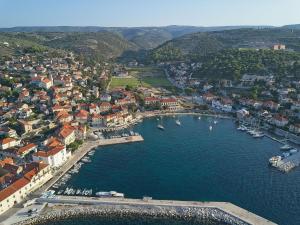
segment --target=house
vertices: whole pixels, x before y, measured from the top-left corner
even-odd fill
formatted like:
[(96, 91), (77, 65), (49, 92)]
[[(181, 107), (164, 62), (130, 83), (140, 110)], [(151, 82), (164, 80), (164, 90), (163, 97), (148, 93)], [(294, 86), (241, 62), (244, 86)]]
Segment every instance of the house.
[(36, 152), (37, 150), (37, 145), (33, 143), (30, 143), (24, 146), (19, 148), (17, 152), (18, 155), (23, 158), (25, 156), (31, 152)]
[(205, 102), (210, 103), (217, 97), (211, 93), (205, 93), (202, 97)]
[(68, 112), (63, 110), (64, 111), (61, 111), (57, 112), (56, 116), (56, 120), (60, 123), (62, 124), (71, 122), (73, 119), (73, 115), (69, 114)]
[(104, 120), (103, 116), (99, 115), (101, 114), (93, 113), (91, 117), (91, 124), (94, 128), (95, 127), (103, 125), (103, 118)]
[(276, 44), (272, 46), (272, 49), (275, 50), (285, 50), (286, 48), (287, 47), (283, 44)]
[(100, 100), (104, 102), (110, 102), (111, 100), (111, 96), (108, 94), (103, 94), (102, 96), (101, 94)]
[(236, 113), (238, 119), (240, 120), (250, 115), (249, 111), (248, 111), (245, 109), (240, 109), (242, 110), (238, 110)]
[(8, 138), (1, 139), (0, 142), (0, 149), (3, 150), (17, 146), (19, 144), (19, 140), (18, 142), (17, 140), (13, 138), (7, 137)]
[(64, 125), (59, 131), (58, 135), (59, 139), (64, 143), (62, 144), (68, 145), (72, 143), (76, 140), (75, 130), (74, 127), (73, 127), (69, 125)]
[(112, 107), (110, 103), (108, 102), (102, 102), (99, 107), (101, 113), (102, 112), (106, 112), (110, 110), (111, 110)]
[(289, 127), (289, 131), (295, 133), (296, 134), (300, 134), (300, 124), (291, 124)]
[(63, 145), (58, 145), (54, 147), (46, 150), (40, 150), (33, 154), (33, 161), (36, 162), (42, 162), (51, 166), (52, 167), (59, 167), (65, 163), (67, 159), (71, 156), (71, 153), (66, 151), (66, 147)]
[(79, 110), (75, 115), (74, 117), (76, 118), (74, 119), (80, 123), (84, 124), (88, 122), (89, 114), (89, 112), (85, 110)]
[(37, 163), (33, 162), (25, 166), (23, 175), (19, 177), (15, 177), (11, 183), (6, 187), (0, 191), (0, 214), (2, 214), (15, 205), (23, 201), (26, 197), (29, 194), (40, 187), (52, 178), (52, 174), (48, 165), (41, 163)]
[(179, 108), (179, 104), (177, 99), (173, 98), (164, 98), (160, 100), (160, 105), (165, 108), (169, 110), (178, 110)]
[(156, 104), (160, 102), (160, 98), (154, 97), (146, 97), (145, 100), (145, 105), (152, 105)]
[(282, 127), (286, 126), (289, 122), (288, 119), (281, 115), (278, 114), (276, 115), (272, 118), (272, 121), (270, 122), (278, 127)]
[(263, 103), (263, 107), (272, 111), (276, 111), (278, 110), (280, 105), (278, 103), (271, 101), (266, 101)]
[(226, 112), (230, 112), (232, 111), (232, 107), (233, 103), (231, 99), (227, 98), (221, 98), (220, 100), (216, 99), (212, 101), (212, 107), (219, 110)]

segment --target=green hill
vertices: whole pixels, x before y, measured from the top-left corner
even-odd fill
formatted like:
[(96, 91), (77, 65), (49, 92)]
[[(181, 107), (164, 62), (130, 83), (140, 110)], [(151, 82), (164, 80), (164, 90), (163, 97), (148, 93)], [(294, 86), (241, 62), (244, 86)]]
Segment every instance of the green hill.
[(207, 54), (217, 52), (223, 49), (232, 48), (236, 48), (265, 49), (279, 43), (284, 44), (290, 49), (297, 51), (300, 51), (300, 30), (296, 30), (292, 31), (288, 29), (279, 28), (257, 29), (245, 29), (229, 30), (201, 33), (196, 33), (185, 35), (167, 42), (155, 49), (149, 52), (149, 61), (162, 62), (176, 60), (188, 59), (200, 57)]

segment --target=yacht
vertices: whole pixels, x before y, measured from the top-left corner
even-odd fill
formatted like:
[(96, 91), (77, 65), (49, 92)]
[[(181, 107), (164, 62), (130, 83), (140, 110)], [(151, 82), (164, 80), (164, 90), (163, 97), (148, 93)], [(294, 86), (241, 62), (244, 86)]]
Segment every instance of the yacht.
[(275, 157), (271, 157), (269, 160), (269, 162), (272, 166), (276, 166), (279, 161), (281, 161), (282, 157), (280, 156), (273, 156)]
[(179, 126), (181, 125), (181, 123), (178, 119), (174, 122)]
[(156, 127), (161, 130), (165, 130), (165, 128), (160, 124)]
[(279, 148), (284, 151), (287, 151), (293, 148), (289, 145), (287, 144), (285, 144), (281, 147)]
[(257, 131), (255, 132), (251, 135), (255, 138), (259, 138), (264, 137), (264, 134), (261, 132)]

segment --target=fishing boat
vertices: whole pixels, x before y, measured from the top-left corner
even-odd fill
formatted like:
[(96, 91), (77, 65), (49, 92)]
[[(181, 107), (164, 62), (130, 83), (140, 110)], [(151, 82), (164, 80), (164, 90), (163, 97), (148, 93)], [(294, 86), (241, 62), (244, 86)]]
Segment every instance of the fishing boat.
[(181, 123), (178, 119), (175, 121), (176, 125), (180, 126), (181, 124)]

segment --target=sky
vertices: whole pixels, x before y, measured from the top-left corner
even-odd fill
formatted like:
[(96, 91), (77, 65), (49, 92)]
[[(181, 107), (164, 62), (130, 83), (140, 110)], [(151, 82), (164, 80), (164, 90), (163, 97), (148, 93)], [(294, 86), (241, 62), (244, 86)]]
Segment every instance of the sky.
[(300, 0), (0, 0), (0, 27), (29, 26), (95, 26), (118, 27), (151, 26), (182, 25), (205, 26), (251, 25), (272, 25), (279, 26), (289, 24), (300, 24)]

